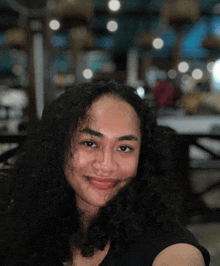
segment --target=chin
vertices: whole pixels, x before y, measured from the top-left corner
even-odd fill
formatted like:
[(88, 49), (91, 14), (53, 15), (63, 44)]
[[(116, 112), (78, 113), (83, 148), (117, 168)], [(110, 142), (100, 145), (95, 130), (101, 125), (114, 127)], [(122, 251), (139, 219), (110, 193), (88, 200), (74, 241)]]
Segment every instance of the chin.
[(103, 207), (104, 206), (112, 199), (114, 198), (112, 197), (107, 197), (109, 198), (105, 199), (96, 200), (92, 202), (91, 202), (93, 206), (99, 207)]

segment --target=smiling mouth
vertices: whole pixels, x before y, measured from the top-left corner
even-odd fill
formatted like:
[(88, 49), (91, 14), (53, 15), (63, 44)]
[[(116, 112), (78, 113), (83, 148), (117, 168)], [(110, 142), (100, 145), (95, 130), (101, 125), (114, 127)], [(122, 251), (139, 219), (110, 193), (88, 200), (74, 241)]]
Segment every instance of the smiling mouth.
[(91, 185), (96, 188), (102, 190), (108, 190), (113, 188), (121, 181), (119, 180), (113, 180), (109, 178), (104, 179), (103, 177), (103, 179), (92, 177), (90, 177), (86, 176), (86, 178)]

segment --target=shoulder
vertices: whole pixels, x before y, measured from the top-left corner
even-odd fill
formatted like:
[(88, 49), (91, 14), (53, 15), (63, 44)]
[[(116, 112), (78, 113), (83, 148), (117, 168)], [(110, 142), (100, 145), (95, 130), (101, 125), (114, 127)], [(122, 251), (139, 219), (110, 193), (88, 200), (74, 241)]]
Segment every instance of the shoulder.
[(152, 266), (172, 266), (176, 265), (185, 266), (208, 266), (210, 261), (210, 257), (208, 251), (202, 246), (198, 242), (194, 235), (185, 227), (176, 222), (170, 222), (167, 228), (152, 232), (146, 242), (151, 242), (152, 248), (154, 251), (154, 258), (152, 258)]
[[(138, 261), (139, 265), (166, 266), (172, 266), (176, 265), (185, 266), (208, 266), (210, 261), (209, 253), (204, 247), (199, 244), (193, 234), (188, 230), (184, 227), (175, 222), (171, 222), (169, 226), (165, 229), (155, 230), (150, 230), (143, 235), (137, 242), (129, 246), (129, 251), (121, 257), (120, 263), (126, 259), (127, 265), (136, 265), (130, 262)], [(123, 263), (118, 265), (124, 265)]]
[[(202, 246), (198, 242), (194, 235), (184, 226), (176, 222), (170, 222), (166, 229), (162, 229), (156, 234), (155, 241), (153, 241), (156, 255), (153, 261), (153, 266), (170, 266), (174, 265), (199, 266), (208, 266), (210, 262), (210, 257), (208, 251)], [(170, 262), (166, 264), (164, 262), (167, 260), (167, 262)], [(160, 264), (162, 261), (164, 264)]]
[(175, 244), (168, 247), (161, 251), (157, 256), (153, 262), (152, 266), (177, 266), (175, 265), (184, 266), (205, 266), (205, 262), (202, 254), (200, 250), (196, 247), (190, 244), (184, 243), (178, 243), (180, 244)]

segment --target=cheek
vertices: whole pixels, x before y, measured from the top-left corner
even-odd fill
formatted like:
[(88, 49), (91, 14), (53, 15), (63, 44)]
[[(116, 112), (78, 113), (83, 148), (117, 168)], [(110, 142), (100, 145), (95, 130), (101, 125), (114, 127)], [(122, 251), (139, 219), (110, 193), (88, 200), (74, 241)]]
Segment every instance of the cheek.
[(132, 169), (135, 176), (137, 173), (137, 171), (139, 163), (139, 151), (137, 156), (136, 156), (132, 165)]
[(73, 162), (72, 164), (72, 159), (70, 158), (68, 159), (67, 159), (64, 169), (65, 176), (67, 181), (70, 182), (68, 181), (72, 180), (73, 175), (74, 171)]
[(78, 151), (79, 152), (75, 152), (74, 156), (71, 158), (69, 164), (71, 164), (73, 168), (74, 166), (75, 171), (82, 169), (87, 166), (88, 166), (88, 165), (91, 160), (91, 156), (89, 156), (86, 154), (82, 152)]
[(82, 181), (81, 175), (80, 174), (82, 171), (83, 167), (81, 167), (81, 165), (73, 159), (73, 157), (67, 160), (65, 168), (65, 176), (67, 183), (71, 186), (74, 191), (76, 191), (78, 190), (80, 185)]
[(136, 175), (137, 173), (138, 163), (138, 159), (133, 159), (135, 160), (132, 160), (128, 162), (125, 163), (125, 162), (121, 165), (121, 169), (122, 169), (124, 175), (128, 177), (132, 177)]
[(81, 175), (85, 174), (88, 170), (89, 169), (91, 169), (91, 155), (86, 154), (78, 151), (79, 152), (75, 152), (74, 156), (71, 157), (67, 160), (65, 168), (65, 172), (66, 180), (70, 183), (75, 183), (81, 180)]
[(138, 163), (138, 161), (136, 161), (136, 163), (135, 161), (133, 165), (131, 165), (130, 170), (130, 171), (134, 177), (137, 173)]

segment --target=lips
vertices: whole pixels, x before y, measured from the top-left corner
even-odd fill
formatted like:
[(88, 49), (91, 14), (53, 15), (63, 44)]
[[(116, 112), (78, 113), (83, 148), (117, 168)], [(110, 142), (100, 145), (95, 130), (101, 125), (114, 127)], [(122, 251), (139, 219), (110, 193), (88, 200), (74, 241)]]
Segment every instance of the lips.
[(116, 180), (109, 178), (104, 178), (88, 177), (88, 176), (86, 177), (89, 183), (94, 187), (101, 190), (106, 190), (114, 188), (120, 181), (121, 180)]

